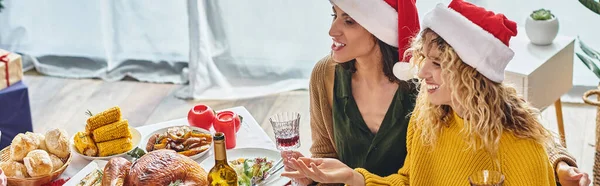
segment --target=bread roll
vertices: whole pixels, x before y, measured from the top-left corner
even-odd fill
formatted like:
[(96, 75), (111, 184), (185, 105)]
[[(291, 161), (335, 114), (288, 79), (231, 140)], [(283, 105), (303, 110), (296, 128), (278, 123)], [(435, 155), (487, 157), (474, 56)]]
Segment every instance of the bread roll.
[(30, 152), (29, 152), (25, 158), (23, 160), (28, 174), (32, 177), (34, 177), (46, 175), (52, 173), (53, 169), (53, 167), (52, 160), (47, 152), (43, 150), (34, 150)]
[(52, 161), (53, 168), (53, 172), (61, 168), (64, 164), (64, 162), (59, 158), (55, 155), (54, 154), (50, 154), (50, 157)]
[(115, 157), (117, 158), (111, 158), (108, 162), (104, 169), (104, 175), (102, 179), (102, 185), (105, 186), (122, 186), (125, 182), (125, 180), (130, 170), (132, 163), (124, 158), (120, 157)]
[(2, 170), (1, 168), (0, 171), (0, 186), (6, 186), (8, 184), (7, 181), (7, 177), (3, 171)]
[(36, 140), (31, 136), (21, 133), (14, 137), (13, 139), (10, 146), (10, 156), (12, 160), (17, 161), (22, 161), (23, 159), (29, 152), (38, 148), (38, 145), (36, 144)]
[(26, 132), (25, 135), (29, 136), (34, 139), (36, 144), (38, 145), (38, 149), (44, 150), (47, 151), (46, 145), (45, 142), (45, 136), (42, 134), (38, 133)]
[(68, 135), (66, 131), (62, 129), (55, 129), (47, 132), (45, 136), (46, 147), (48, 148), (48, 152), (54, 154), (60, 158), (66, 158), (68, 157), (70, 153), (69, 148)]
[(27, 173), (25, 165), (21, 164), (23, 163), (12, 161), (8, 162), (1, 162), (0, 165), (0, 169), (2, 169), (7, 177), (18, 178), (24, 178), (29, 177), (28, 173)]

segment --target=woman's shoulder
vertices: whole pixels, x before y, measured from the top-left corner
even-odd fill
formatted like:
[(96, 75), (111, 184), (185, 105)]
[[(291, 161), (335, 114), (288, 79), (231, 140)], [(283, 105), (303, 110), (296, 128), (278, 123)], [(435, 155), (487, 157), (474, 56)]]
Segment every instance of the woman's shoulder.
[(311, 94), (311, 101), (313, 98), (324, 99), (328, 102), (322, 102), (327, 104), (332, 105), (333, 97), (333, 92), (335, 76), (335, 70), (337, 63), (333, 61), (333, 60), (329, 54), (317, 62), (314, 67), (309, 82), (309, 90)]
[(505, 175), (508, 179), (514, 180), (526, 180), (527, 183), (539, 183), (531, 185), (546, 185), (550, 183), (555, 183), (553, 169), (544, 145), (533, 139), (519, 137), (507, 131), (504, 131), (500, 141), (499, 154), (499, 158), (503, 164), (502, 168)]
[(334, 87), (332, 86), (334, 79), (335, 74), (335, 70), (337, 63), (333, 61), (333, 60), (329, 54), (318, 61), (313, 68), (310, 80), (311, 87), (320, 86), (318, 87), (325, 86), (324, 88), (330, 88)]
[(336, 64), (333, 60), (331, 56), (332, 55), (326, 55), (317, 62), (314, 66), (312, 73), (313, 78), (322, 78), (326, 76), (330, 73), (333, 73), (335, 68)]
[(501, 153), (508, 157), (516, 158), (527, 159), (529, 163), (534, 163), (536, 161), (533, 159), (543, 160), (545, 163), (548, 159), (546, 149), (543, 144), (542, 144), (536, 140), (529, 138), (525, 138), (517, 136), (509, 131), (504, 131), (501, 137), (499, 149)]

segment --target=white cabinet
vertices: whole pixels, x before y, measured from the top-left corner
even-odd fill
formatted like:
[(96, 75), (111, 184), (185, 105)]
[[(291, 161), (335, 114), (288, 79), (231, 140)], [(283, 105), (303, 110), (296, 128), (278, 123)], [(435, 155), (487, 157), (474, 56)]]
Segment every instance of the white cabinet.
[(541, 109), (550, 106), (564, 94), (565, 94), (573, 87), (573, 74), (574, 44), (575, 38), (558, 35), (553, 44), (545, 46), (539, 46), (530, 43), (523, 29), (519, 32), (518, 36), (511, 40), (510, 46), (516, 54), (513, 59), (507, 66), (505, 74), (505, 83), (512, 84), (522, 96), (536, 108)]

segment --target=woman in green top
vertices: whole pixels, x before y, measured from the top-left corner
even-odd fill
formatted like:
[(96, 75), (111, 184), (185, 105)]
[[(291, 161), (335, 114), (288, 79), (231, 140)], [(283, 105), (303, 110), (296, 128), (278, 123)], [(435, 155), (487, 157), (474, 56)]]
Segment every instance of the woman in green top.
[[(329, 34), (333, 38), (332, 53), (318, 63), (313, 71), (310, 84), (311, 108), (311, 129), (313, 141), (311, 152), (313, 157), (322, 158), (337, 158), (352, 168), (364, 167), (369, 171), (383, 176), (395, 173), (403, 164), (406, 154), (406, 132), (410, 115), (415, 103), (416, 89), (413, 82), (399, 80), (394, 76), (393, 67), (399, 59), (399, 54), (403, 54), (411, 37), (419, 31), (419, 23), (414, 0), (378, 0), (374, 1), (354, 0), (330, 0), (333, 5), (333, 20)], [(584, 174), (573, 173), (578, 169), (569, 165), (576, 166), (574, 160), (567, 155), (558, 153), (552, 151), (550, 157), (555, 165), (561, 183), (570, 179), (579, 180)], [(301, 157), (299, 152), (283, 152), (281, 157)], [(295, 180), (303, 185), (314, 183), (307, 178)], [(287, 170), (291, 170), (288, 161), (284, 161)]]

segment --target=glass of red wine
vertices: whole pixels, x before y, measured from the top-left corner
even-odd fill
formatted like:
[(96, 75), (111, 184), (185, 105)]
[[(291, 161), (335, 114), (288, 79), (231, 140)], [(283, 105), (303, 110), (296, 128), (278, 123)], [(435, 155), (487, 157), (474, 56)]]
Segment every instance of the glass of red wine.
[(299, 130), (300, 114), (296, 112), (285, 112), (279, 113), (274, 115), (269, 118), (269, 120), (272, 125), (275, 136), (277, 148), (282, 151), (287, 151), (294, 150), (300, 147)]
[[(278, 150), (283, 151), (291, 151), (295, 150), (300, 147), (299, 127), (300, 119), (300, 114), (296, 112), (283, 112), (274, 115), (269, 118), (269, 120), (272, 125), (276, 142), (276, 146)], [(292, 179), (290, 184), (294, 186), (299, 185), (299, 184)]]

